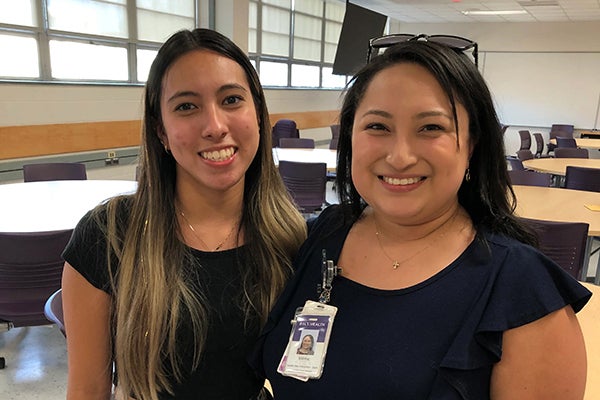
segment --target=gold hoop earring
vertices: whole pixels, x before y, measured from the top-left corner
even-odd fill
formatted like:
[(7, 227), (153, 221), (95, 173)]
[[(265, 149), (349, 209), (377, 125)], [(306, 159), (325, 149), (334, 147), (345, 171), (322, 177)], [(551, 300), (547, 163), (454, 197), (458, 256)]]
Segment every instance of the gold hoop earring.
[(467, 168), (465, 175), (465, 181), (468, 182), (471, 180), (470, 169), (471, 168)]

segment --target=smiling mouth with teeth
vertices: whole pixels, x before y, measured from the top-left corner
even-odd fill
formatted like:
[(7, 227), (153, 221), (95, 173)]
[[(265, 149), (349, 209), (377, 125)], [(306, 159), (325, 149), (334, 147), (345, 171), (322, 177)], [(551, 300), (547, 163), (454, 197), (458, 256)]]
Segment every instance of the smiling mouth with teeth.
[(416, 178), (401, 178), (403, 179), (381, 176), (380, 179), (387, 183), (391, 185), (395, 185), (400, 186), (414, 184), (419, 182), (425, 178), (418, 177), (420, 178), (414, 177)]
[(199, 153), (202, 158), (211, 161), (219, 162), (220, 161), (224, 161), (232, 157), (236, 153), (236, 149), (232, 147), (216, 151), (208, 151)]

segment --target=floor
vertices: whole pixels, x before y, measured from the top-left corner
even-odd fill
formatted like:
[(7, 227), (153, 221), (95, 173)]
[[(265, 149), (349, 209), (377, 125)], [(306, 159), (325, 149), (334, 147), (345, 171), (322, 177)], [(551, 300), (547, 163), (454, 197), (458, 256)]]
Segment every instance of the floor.
[[(4, 333), (0, 327), (0, 356), (6, 358), (6, 368), (0, 371), (0, 400), (65, 400), (67, 369), (66, 346), (65, 339), (56, 326), (41, 326), (37, 327), (14, 328)], [(88, 170), (88, 179), (133, 179), (135, 172), (135, 166), (113, 166), (94, 170)], [(588, 276), (594, 276), (599, 256), (598, 252), (591, 258)], [(338, 202), (329, 182), (327, 194), (327, 202), (332, 203)]]

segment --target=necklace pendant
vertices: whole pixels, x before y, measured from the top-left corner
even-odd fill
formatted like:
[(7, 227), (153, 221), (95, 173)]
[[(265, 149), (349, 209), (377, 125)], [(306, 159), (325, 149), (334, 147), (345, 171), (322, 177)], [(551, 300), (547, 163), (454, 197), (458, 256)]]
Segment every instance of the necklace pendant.
[(395, 270), (399, 267), (400, 263), (396, 260), (394, 260), (393, 265), (393, 269)]

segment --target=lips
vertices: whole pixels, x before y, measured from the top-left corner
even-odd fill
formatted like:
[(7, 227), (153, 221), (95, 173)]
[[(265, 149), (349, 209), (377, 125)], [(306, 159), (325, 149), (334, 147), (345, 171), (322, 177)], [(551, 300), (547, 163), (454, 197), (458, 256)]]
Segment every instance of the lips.
[(231, 158), (236, 152), (236, 148), (232, 147), (229, 147), (224, 149), (212, 151), (205, 151), (198, 153), (202, 158), (211, 161), (218, 162), (225, 161)]
[(424, 179), (423, 177), (403, 178), (394, 178), (385, 176), (381, 176), (380, 179), (381, 179), (386, 183), (392, 185), (398, 186), (402, 186), (414, 184), (419, 182)]

